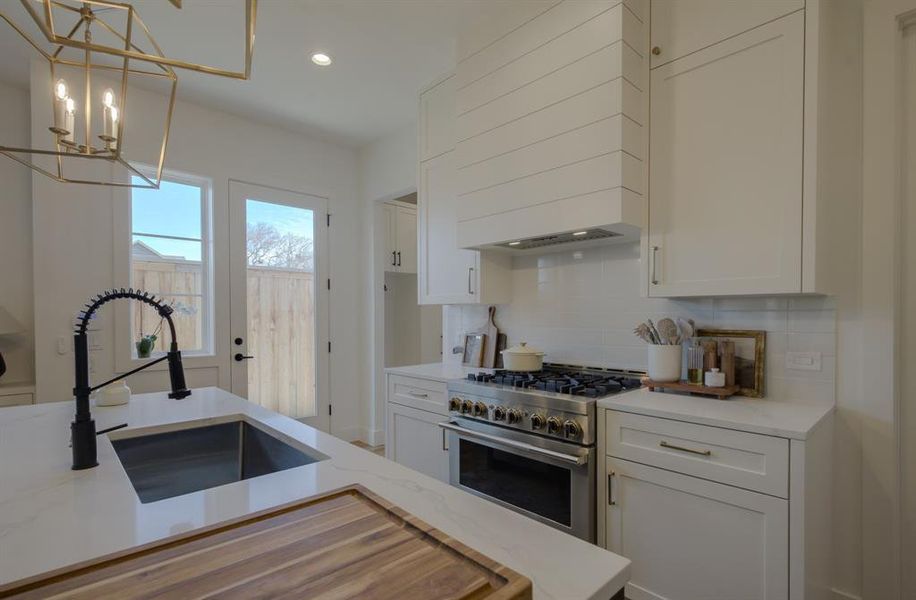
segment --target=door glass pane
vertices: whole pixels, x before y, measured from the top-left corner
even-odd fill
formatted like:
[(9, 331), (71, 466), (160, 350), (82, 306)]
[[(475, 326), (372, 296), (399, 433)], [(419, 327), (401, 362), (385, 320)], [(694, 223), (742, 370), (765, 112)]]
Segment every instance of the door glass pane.
[(462, 439), (459, 448), (459, 481), (461, 485), (566, 526), (571, 526), (571, 472), (566, 469)]
[(295, 418), (316, 416), (316, 337), (314, 263), (314, 211), (251, 199), (246, 200), (247, 255), (247, 350), (254, 358), (247, 362), (248, 400)]

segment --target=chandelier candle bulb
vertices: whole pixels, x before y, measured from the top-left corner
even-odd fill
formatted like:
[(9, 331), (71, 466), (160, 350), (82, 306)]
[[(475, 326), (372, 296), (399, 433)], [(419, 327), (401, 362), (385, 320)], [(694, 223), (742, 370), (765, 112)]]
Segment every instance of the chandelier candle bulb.
[(65, 102), (66, 109), (65, 114), (64, 125), (63, 129), (67, 132), (64, 135), (64, 140), (72, 143), (74, 140), (75, 118), (75, 114), (76, 108), (74, 99), (68, 97)]
[(66, 129), (66, 115), (67, 109), (68, 91), (66, 83), (63, 79), (59, 79), (55, 85), (54, 110), (54, 126), (51, 131), (61, 136)]
[(111, 89), (107, 89), (103, 94), (103, 132), (101, 138), (104, 141), (109, 142), (114, 139), (115, 123), (117, 119), (117, 110), (114, 104), (114, 94)]

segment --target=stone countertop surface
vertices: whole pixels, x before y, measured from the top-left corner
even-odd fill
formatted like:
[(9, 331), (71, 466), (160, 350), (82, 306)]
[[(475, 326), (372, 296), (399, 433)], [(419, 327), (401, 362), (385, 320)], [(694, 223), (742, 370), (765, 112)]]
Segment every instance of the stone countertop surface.
[(241, 418), (275, 431), (295, 445), (306, 445), (328, 456), (328, 460), (206, 490), (146, 504), (141, 504), (106, 435), (99, 436), (97, 468), (80, 471), (70, 470), (69, 425), (75, 408), (72, 401), (0, 409), (0, 585), (242, 516), (356, 483), (365, 487), (476, 550), (532, 579), (535, 599), (607, 599), (623, 587), (629, 577), (630, 562), (624, 558), (378, 456), (297, 421), (262, 408), (218, 388), (200, 388), (184, 400), (170, 400), (165, 393), (137, 395), (125, 406), (94, 408), (93, 413), (98, 430), (127, 422), (129, 428), (110, 434), (125, 437), (134, 429), (166, 430), (191, 420), (203, 425)]
[(804, 440), (815, 427), (833, 411), (833, 406), (826, 404), (807, 404), (776, 399), (735, 397), (726, 400), (661, 392), (651, 392), (646, 387), (598, 400), (598, 407), (613, 410), (671, 419), (793, 439)]

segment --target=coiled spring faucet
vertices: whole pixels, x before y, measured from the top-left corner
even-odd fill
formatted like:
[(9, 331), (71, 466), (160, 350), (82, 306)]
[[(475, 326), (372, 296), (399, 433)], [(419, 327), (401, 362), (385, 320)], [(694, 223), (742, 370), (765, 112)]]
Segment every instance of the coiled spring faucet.
[[(171, 315), (174, 309), (146, 291), (120, 288), (105, 291), (92, 299), (87, 303), (78, 320), (74, 334), (75, 384), (73, 391), (76, 402), (75, 418), (71, 425), (72, 447), (72, 469), (77, 470), (86, 469), (98, 466), (95, 423), (91, 416), (89, 400), (91, 393), (103, 387), (146, 369), (164, 360), (168, 360), (171, 389), (168, 398), (183, 399), (192, 393), (186, 387), (180, 352), (177, 344), (175, 327)], [(147, 304), (155, 308), (159, 315), (167, 321), (172, 340), (167, 354), (96, 386), (90, 386), (87, 330), (89, 321), (100, 307), (110, 301), (121, 298), (136, 300)]]

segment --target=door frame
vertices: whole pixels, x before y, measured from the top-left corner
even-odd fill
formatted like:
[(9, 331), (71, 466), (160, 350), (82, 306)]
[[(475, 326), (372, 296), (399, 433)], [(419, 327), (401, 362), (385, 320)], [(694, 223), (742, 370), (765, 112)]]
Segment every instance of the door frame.
[[(330, 281), (329, 240), (329, 228), (325, 225), (329, 217), (329, 200), (326, 196), (231, 179), (229, 183), (229, 303), (230, 383), (232, 393), (247, 398), (247, 368), (239, 368), (244, 362), (233, 360), (237, 351), (247, 355), (247, 261), (246, 256), (247, 234), (237, 230), (247, 224), (245, 201), (250, 198), (258, 198), (267, 202), (311, 209), (315, 214), (314, 239), (315, 333), (316, 416), (297, 419), (326, 432), (330, 431), (332, 407), (330, 389), (330, 288), (322, 282)], [(240, 346), (234, 344), (236, 336), (246, 341)], [(246, 276), (238, 277), (244, 267)]]

